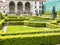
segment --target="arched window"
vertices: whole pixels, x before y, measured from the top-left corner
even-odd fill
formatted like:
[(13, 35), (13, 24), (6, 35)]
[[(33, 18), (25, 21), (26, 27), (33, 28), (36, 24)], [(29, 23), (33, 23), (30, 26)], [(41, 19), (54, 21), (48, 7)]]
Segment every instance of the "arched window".
[(30, 2), (26, 2), (25, 5), (25, 12), (30, 12)]
[(22, 13), (23, 11), (23, 3), (22, 2), (18, 2), (17, 5), (17, 9), (18, 13)]
[(15, 4), (12, 0), (9, 4), (9, 7), (10, 13), (15, 13)]

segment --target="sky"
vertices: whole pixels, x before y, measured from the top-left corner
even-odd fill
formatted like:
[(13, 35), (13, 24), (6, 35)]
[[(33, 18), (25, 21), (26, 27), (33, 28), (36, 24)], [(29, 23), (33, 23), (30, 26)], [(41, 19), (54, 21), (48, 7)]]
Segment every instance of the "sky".
[(3, 0), (4, 2), (6, 1), (4, 0)]

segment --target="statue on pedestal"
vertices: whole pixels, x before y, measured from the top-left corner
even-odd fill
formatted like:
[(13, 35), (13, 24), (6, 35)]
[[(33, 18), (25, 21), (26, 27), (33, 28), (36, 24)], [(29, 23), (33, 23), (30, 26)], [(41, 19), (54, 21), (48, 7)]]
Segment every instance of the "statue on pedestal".
[(55, 11), (55, 7), (53, 7), (52, 14), (52, 19), (55, 19), (57, 16), (57, 12)]

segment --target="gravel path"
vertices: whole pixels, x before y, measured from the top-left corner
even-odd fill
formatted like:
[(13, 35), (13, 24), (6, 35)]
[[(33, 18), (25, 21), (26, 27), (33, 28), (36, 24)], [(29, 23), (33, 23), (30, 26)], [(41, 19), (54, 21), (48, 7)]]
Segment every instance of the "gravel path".
[(3, 29), (2, 29), (4, 33), (6, 33), (7, 27), (8, 26), (4, 26)]

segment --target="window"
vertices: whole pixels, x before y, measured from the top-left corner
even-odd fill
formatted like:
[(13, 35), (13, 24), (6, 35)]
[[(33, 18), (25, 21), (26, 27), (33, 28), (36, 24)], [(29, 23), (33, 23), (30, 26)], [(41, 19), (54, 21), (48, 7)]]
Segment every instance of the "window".
[(35, 11), (36, 13), (36, 10)]
[(5, 8), (5, 7), (6, 6), (2, 7)]
[(36, 2), (35, 3), (36, 5)]
[(39, 10), (39, 14), (41, 14), (41, 10)]
[(42, 2), (39, 2), (39, 4), (42, 4)]
[(35, 7), (36, 9), (36, 6)]
[(5, 11), (2, 12), (5, 13)]
[(42, 8), (42, 6), (39, 6), (39, 8)]

